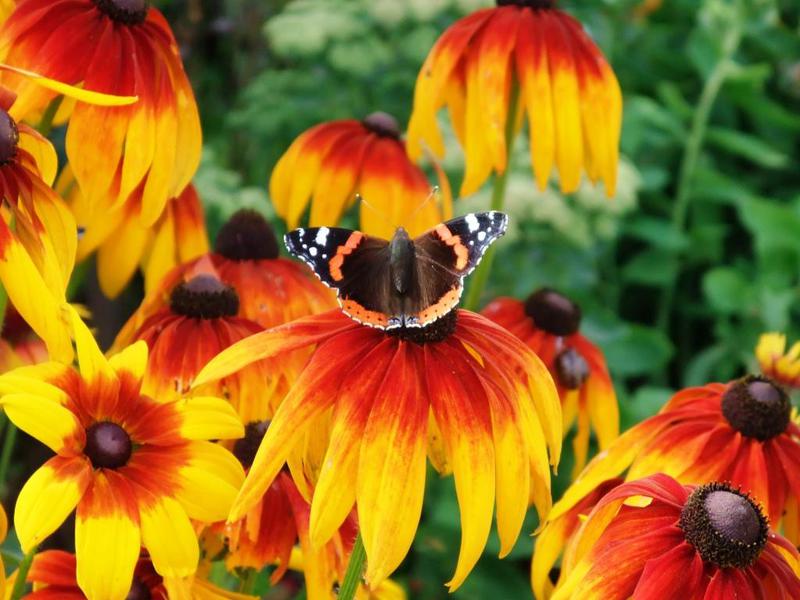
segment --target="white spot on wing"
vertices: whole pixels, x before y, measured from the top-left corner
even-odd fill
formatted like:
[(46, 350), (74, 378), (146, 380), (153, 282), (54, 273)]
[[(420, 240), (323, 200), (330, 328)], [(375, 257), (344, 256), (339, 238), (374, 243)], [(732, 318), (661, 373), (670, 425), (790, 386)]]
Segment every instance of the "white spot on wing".
[(309, 254), (314, 257), (317, 256), (318, 252), (318, 249), (315, 247), (311, 247), (309, 250)]
[(315, 239), (315, 243), (321, 246), (325, 245), (327, 241), (327, 237), (329, 232), (329, 228), (325, 227), (321, 227), (317, 232)]
[(479, 231), (477, 235), (478, 240), (481, 242), (483, 242), (486, 238), (486, 232), (484, 231)]
[(474, 232), (478, 230), (480, 226), (479, 221), (475, 214), (467, 214), (465, 217), (465, 221), (468, 226), (470, 232)]

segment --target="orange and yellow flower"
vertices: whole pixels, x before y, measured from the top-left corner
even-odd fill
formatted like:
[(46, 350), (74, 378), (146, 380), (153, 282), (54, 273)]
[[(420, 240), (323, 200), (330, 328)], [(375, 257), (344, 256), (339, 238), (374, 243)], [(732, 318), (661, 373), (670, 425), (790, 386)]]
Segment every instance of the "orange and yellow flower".
[(514, 546), (531, 498), (541, 516), (547, 514), (551, 504), (548, 462), (556, 466), (561, 450), (561, 408), (550, 374), (535, 354), (517, 338), (481, 315), (459, 309), (426, 328), (386, 332), (357, 324), (337, 309), (268, 330), (233, 345), (210, 362), (196, 379), (197, 386), (221, 378), (257, 360), (308, 347), (314, 348), (304, 369), (276, 412), (228, 520), (237, 521), (258, 502), (319, 416), (330, 414), (329, 438), (311, 502), (310, 537), (315, 546), (328, 542), (355, 506), (367, 556), (366, 581), (374, 589), (397, 568), (409, 550), (420, 520), (426, 471), (426, 453), (431, 452), (433, 465), (443, 472), (453, 471), (461, 515), (462, 545), (454, 576), (448, 585), (454, 590), (462, 583), (484, 550), (495, 507), (502, 557)]
[(537, 354), (548, 367), (557, 386), (561, 400), (565, 435), (577, 420), (577, 429), (573, 442), (575, 461), (573, 477), (577, 475), (586, 464), (591, 426), (595, 430), (600, 450), (606, 449), (619, 433), (619, 411), (615, 392), (602, 352), (590, 341), (579, 333), (581, 314), (580, 308), (568, 298), (550, 289), (543, 288), (530, 295), (524, 303), (511, 298), (499, 298), (492, 302), (482, 311), (484, 315), (516, 335)]
[(594, 508), (580, 530), (572, 552), (564, 560), (566, 576), (555, 592), (551, 600), (611, 600), (673, 598), (686, 598), (711, 600), (800, 598), (800, 558), (796, 549), (789, 541), (769, 530), (768, 521), (756, 499), (727, 484), (709, 483), (698, 487), (682, 485), (664, 474), (657, 474), (647, 478), (626, 483), (609, 492)]
[[(264, 330), (259, 324), (238, 316), (239, 300), (236, 291), (223, 283), (214, 274), (201, 274), (173, 288), (169, 305), (150, 316), (133, 334), (133, 340), (144, 340), (149, 348), (150, 359), (142, 384), (143, 393), (160, 400), (177, 399), (189, 392), (196, 376), (209, 360), (234, 343)], [(291, 368), (287, 365), (277, 365), (265, 361), (249, 366), (236, 374), (194, 392), (198, 394), (224, 397), (230, 401), (244, 423), (263, 420), (272, 416), (276, 404), (285, 393), (287, 384), (283, 377)], [(119, 339), (114, 347), (123, 347), (131, 342)]]
[[(408, 134), (408, 147), (411, 157), (417, 159), (427, 147), (438, 157), (444, 154), (444, 143), (437, 121), (438, 110), (447, 107), (458, 138), (464, 149), (466, 166), (460, 194), (467, 195), (478, 190), (492, 172), (504, 173), (508, 163), (509, 135), (517, 135), (523, 113), (527, 115), (532, 167), (539, 187), (545, 189), (553, 167), (557, 167), (562, 191), (568, 193), (577, 190), (584, 170), (593, 182), (603, 180), (609, 197), (615, 193), (622, 111), (622, 97), (615, 75), (598, 48), (575, 19), (555, 7), (555, 0), (497, 0), (498, 7), (481, 9), (455, 23), (443, 33), (429, 54), (418, 76)], [(510, 115), (516, 115), (516, 121), (507, 127)]]
[(800, 498), (800, 480), (796, 475), (800, 466), (800, 427), (790, 419), (790, 402), (782, 388), (765, 377), (748, 376), (725, 384), (717, 383), (681, 390), (654, 416), (632, 427), (590, 462), (574, 483), (554, 506), (549, 518), (553, 520), (567, 511), (605, 480), (615, 477), (627, 469), (627, 479), (632, 480), (662, 472), (684, 483), (702, 483), (713, 480), (728, 481), (750, 493), (763, 503), (772, 524), (782, 523), (786, 537), (794, 541), (799, 538), (798, 505)]
[(241, 423), (227, 401), (209, 396), (163, 402), (141, 394), (141, 381), (148, 363), (147, 345), (140, 341), (107, 360), (84, 324), (72, 309), (71, 313), (80, 370), (56, 363), (22, 367), (0, 376), (0, 403), (9, 419), (18, 427), (56, 452), (23, 486), (15, 506), (14, 526), (21, 545), (26, 554), (44, 540), (77, 508), (75, 531), (77, 580), (84, 593), (90, 598), (124, 598), (129, 589), (142, 545), (148, 551), (156, 571), (165, 578), (183, 578), (195, 573), (200, 553), (191, 519), (209, 523), (225, 517), (245, 474), (232, 453), (206, 440), (238, 438), (244, 433)]
[[(539, 600), (546, 600), (552, 595), (554, 587), (551, 578), (554, 566), (561, 556), (570, 552), (577, 538), (576, 534), (584, 521), (585, 517), (604, 496), (623, 482), (619, 477), (602, 483), (568, 511), (556, 518), (548, 521), (538, 534), (536, 539), (531, 568), (531, 582), (535, 597)], [(559, 581), (562, 572), (560, 570), (554, 580)]]
[[(157, 573), (149, 556), (143, 555), (137, 561), (125, 600), (256, 600), (253, 596), (234, 593), (221, 589), (206, 581), (196, 578), (189, 584), (166, 580)], [(87, 597), (79, 586), (76, 573), (77, 569), (76, 556), (68, 552), (57, 550), (47, 550), (36, 555), (26, 579), (33, 584), (34, 591), (25, 596), (25, 600), (87, 600)]]
[(327, 122), (313, 127), (299, 136), (276, 164), (270, 179), (270, 196), (277, 214), (286, 220), (289, 230), (297, 227), (310, 201), (310, 226), (329, 226), (337, 223), (359, 194), (363, 199), (360, 208), (360, 229), (370, 234), (390, 238), (397, 226), (403, 226), (413, 235), (420, 234), (452, 216), (451, 195), (447, 178), (437, 166), (442, 203), (440, 207), (432, 196), (433, 191), (423, 171), (408, 159), (396, 119), (386, 113), (376, 112), (359, 121), (354, 119)]
[[(178, 47), (168, 24), (160, 12), (143, 0), (50, 0), (21, 0), (0, 30), (0, 61), (70, 84), (82, 83), (85, 88), (120, 96), (137, 96), (139, 101), (129, 107), (105, 107), (64, 101), (56, 117), (70, 115), (66, 138), (66, 152), (76, 180), (89, 205), (102, 212), (126, 202), (136, 190), (141, 195), (138, 216), (144, 226), (150, 226), (158, 220), (170, 198), (177, 197), (189, 183), (199, 163), (201, 148), (200, 122), (192, 90), (182, 66)], [(35, 118), (40, 114), (57, 95), (13, 74), (6, 74), (1, 81), (19, 94), (12, 113), (19, 119)]]
[(144, 226), (137, 217), (140, 208), (141, 194), (137, 191), (128, 202), (114, 210), (98, 211), (89, 205), (74, 182), (71, 169), (65, 168), (59, 177), (57, 189), (68, 201), (81, 235), (78, 242), (76, 259), (79, 263), (96, 251), (98, 279), (101, 291), (109, 298), (115, 298), (126, 287), (139, 267), (143, 273), (146, 293), (155, 288), (166, 274), (179, 264), (188, 261), (208, 252), (209, 246), (202, 203), (193, 185), (188, 185), (177, 197), (171, 198), (159, 219), (151, 226)]
[(20, 366), (37, 364), (47, 361), (49, 357), (44, 342), (32, 332), (31, 328), (22, 318), (13, 306), (8, 305), (3, 319), (2, 336), (0, 340), (0, 374)]
[(800, 388), (800, 341), (793, 343), (787, 352), (786, 347), (786, 335), (779, 333), (766, 333), (761, 335), (755, 352), (762, 373), (782, 385), (792, 388)]
[(182, 264), (170, 271), (145, 298), (140, 307), (122, 330), (116, 343), (129, 344), (134, 333), (152, 315), (169, 305), (172, 290), (179, 284), (199, 274), (213, 274), (235, 290), (239, 299), (238, 316), (251, 320), (268, 329), (298, 318), (324, 311), (337, 306), (335, 295), (315, 278), (302, 263), (280, 257), (278, 242), (270, 224), (256, 211), (244, 209), (234, 214), (217, 235), (214, 251)]

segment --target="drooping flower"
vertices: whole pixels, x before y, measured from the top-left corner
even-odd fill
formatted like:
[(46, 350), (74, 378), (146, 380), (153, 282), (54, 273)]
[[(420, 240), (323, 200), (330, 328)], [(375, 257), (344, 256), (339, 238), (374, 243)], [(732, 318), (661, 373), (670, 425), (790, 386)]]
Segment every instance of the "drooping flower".
[(532, 166), (539, 187), (545, 189), (553, 167), (557, 167), (562, 191), (568, 193), (577, 190), (584, 170), (593, 182), (603, 180), (609, 197), (615, 192), (622, 109), (622, 97), (615, 75), (598, 48), (576, 20), (557, 8), (555, 0), (497, 0), (497, 7), (481, 9), (455, 23), (442, 34), (423, 64), (416, 83), (413, 111), (408, 132), (408, 146), (411, 157), (417, 159), (427, 146), (438, 156), (443, 156), (444, 145), (437, 121), (438, 110), (446, 105), (458, 138), (464, 149), (466, 164), (461, 196), (475, 192), (492, 172), (504, 173), (508, 162), (507, 122), (512, 104), (518, 104), (515, 122), (509, 132), (516, 136), (523, 113), (527, 115)]
[[(221, 589), (205, 580), (195, 578), (191, 583), (167, 580), (157, 573), (149, 556), (145, 554), (137, 561), (125, 600), (178, 600), (183, 598), (195, 600), (256, 600), (253, 596), (236, 593)], [(36, 554), (26, 579), (33, 584), (34, 591), (25, 596), (25, 600), (88, 600), (78, 583), (76, 572), (76, 556), (68, 552), (57, 550), (49, 550)]]
[(715, 383), (683, 390), (674, 395), (658, 414), (632, 427), (592, 460), (574, 483), (554, 506), (549, 518), (553, 520), (567, 511), (605, 480), (618, 476), (627, 469), (627, 479), (631, 480), (662, 472), (686, 484), (727, 480), (746, 491), (762, 502), (770, 519), (776, 526), (782, 521), (785, 535), (793, 541), (798, 540), (798, 501), (800, 497), (800, 479), (796, 475), (800, 466), (800, 427), (790, 419), (790, 402), (782, 388), (763, 376), (748, 376), (725, 384)]
[[(182, 65), (178, 48), (170, 28), (161, 13), (143, 0), (53, 0), (43, 4), (40, 0), (21, 0), (0, 30), (0, 61), (71, 84), (82, 83), (88, 89), (123, 96), (138, 96), (138, 102), (128, 107), (101, 107), (67, 101), (62, 113), (70, 113), (66, 139), (66, 152), (76, 180), (89, 205), (102, 212), (125, 203), (136, 190), (140, 192), (139, 218), (144, 226), (150, 226), (160, 217), (169, 199), (178, 196), (189, 183), (199, 163), (201, 147), (200, 123), (194, 96)], [(4, 76), (2, 81), (18, 93), (13, 115), (21, 120), (40, 114), (57, 95), (12, 74)]]
[(179, 284), (199, 274), (214, 274), (235, 290), (239, 298), (238, 316), (251, 320), (267, 329), (311, 314), (315, 314), (336, 306), (335, 295), (309, 273), (303, 264), (279, 256), (278, 242), (269, 223), (256, 211), (244, 209), (235, 213), (219, 232), (215, 241), (214, 251), (182, 264), (170, 271), (148, 295), (117, 337), (117, 345), (130, 343), (136, 330), (156, 312), (169, 305), (172, 290)]
[(787, 352), (786, 347), (786, 335), (779, 333), (766, 333), (761, 335), (755, 352), (762, 373), (782, 385), (792, 388), (800, 388), (800, 341), (793, 343)]
[(552, 600), (647, 600), (659, 598), (703, 598), (707, 600), (800, 598), (800, 562), (797, 551), (788, 540), (769, 530), (768, 521), (756, 499), (726, 483), (710, 483), (699, 486), (683, 486), (666, 475), (657, 474), (647, 478), (623, 484), (606, 495), (594, 508), (578, 533), (573, 552), (564, 561), (566, 576), (553, 595)]
[(76, 261), (81, 262), (97, 251), (97, 269), (100, 288), (107, 297), (114, 298), (126, 287), (138, 268), (144, 275), (146, 293), (154, 289), (165, 275), (176, 266), (208, 252), (209, 246), (202, 203), (193, 185), (189, 185), (176, 197), (170, 199), (158, 220), (151, 226), (144, 226), (138, 218), (141, 195), (137, 191), (129, 201), (113, 210), (97, 211), (86, 202), (73, 178), (71, 169), (65, 168), (59, 178), (57, 188), (68, 201), (81, 235), (78, 243)]
[(500, 298), (492, 302), (482, 311), (484, 315), (507, 329), (525, 342), (546, 364), (557, 386), (561, 400), (565, 435), (577, 420), (577, 429), (573, 443), (575, 459), (573, 478), (585, 466), (588, 454), (590, 426), (596, 433), (600, 450), (606, 449), (619, 433), (619, 413), (615, 391), (602, 352), (590, 341), (579, 333), (581, 314), (580, 308), (568, 298), (550, 289), (543, 288), (530, 295), (524, 303), (510, 298)]
[(93, 598), (124, 598), (129, 589), (142, 545), (148, 551), (157, 572), (167, 579), (190, 576), (198, 566), (199, 548), (190, 518), (209, 523), (224, 518), (244, 475), (238, 461), (224, 448), (205, 440), (238, 438), (244, 430), (231, 406), (221, 398), (199, 397), (163, 402), (141, 394), (141, 380), (148, 363), (147, 345), (141, 341), (106, 360), (88, 330), (73, 309), (72, 318), (80, 371), (57, 363), (23, 367), (0, 376), (0, 404), (12, 423), (56, 452), (22, 487), (15, 507), (14, 524), (22, 548), (27, 553), (52, 533), (77, 508), (75, 535), (78, 584), (86, 595)]
[[(602, 483), (568, 511), (562, 514), (557, 518), (549, 520), (536, 537), (535, 545), (531, 568), (531, 582), (535, 597), (539, 600), (545, 600), (551, 597), (554, 588), (551, 578), (554, 566), (560, 557), (571, 552), (576, 540), (578, 532), (585, 518), (599, 501), (609, 492), (622, 483), (622, 479), (616, 478)], [(560, 571), (554, 580), (558, 580), (562, 572)]]
[(360, 325), (336, 309), (269, 330), (237, 343), (211, 361), (195, 380), (198, 385), (223, 377), (257, 360), (313, 346), (310, 359), (273, 418), (228, 520), (238, 520), (259, 501), (316, 417), (331, 410), (330, 436), (311, 502), (310, 537), (316, 546), (329, 540), (356, 504), (359, 524), (367, 555), (366, 580), (371, 587), (377, 586), (404, 560), (419, 523), (423, 499), (427, 450), (440, 456), (431, 462), (443, 472), (453, 471), (461, 515), (462, 545), (455, 573), (448, 585), (454, 590), (462, 583), (484, 550), (495, 506), (502, 556), (507, 554), (515, 543), (531, 498), (541, 516), (547, 513), (551, 503), (548, 463), (557, 464), (562, 440), (560, 406), (551, 376), (536, 355), (517, 338), (480, 315), (463, 310), (453, 311), (427, 327), (384, 331)]
[(383, 112), (376, 112), (359, 121), (354, 119), (326, 122), (309, 129), (297, 138), (275, 166), (270, 181), (270, 196), (277, 213), (286, 220), (289, 230), (297, 227), (307, 207), (311, 203), (309, 226), (335, 225), (360, 194), (363, 199), (360, 209), (360, 230), (377, 236), (390, 237), (396, 227), (402, 225), (413, 235), (423, 232), (452, 216), (450, 188), (444, 173), (437, 168), (442, 200), (441, 207), (432, 197), (432, 189), (423, 171), (410, 161), (395, 118)]
[[(348, 517), (330, 541), (317, 548), (311, 544), (309, 532), (310, 505), (286, 470), (279, 474), (256, 504), (238, 521), (216, 525), (214, 529), (223, 533), (227, 544), (226, 566), (229, 570), (239, 567), (261, 569), (270, 564), (278, 564), (271, 577), (273, 585), (281, 579), (288, 569), (293, 567), (291, 558), (297, 542), (304, 556), (303, 571), (306, 583), (306, 594), (309, 600), (327, 600), (335, 586), (343, 577), (357, 532), (354, 518)], [(261, 441), (269, 425), (268, 421), (248, 422), (244, 437), (235, 443), (233, 452), (247, 472), (250, 468)]]

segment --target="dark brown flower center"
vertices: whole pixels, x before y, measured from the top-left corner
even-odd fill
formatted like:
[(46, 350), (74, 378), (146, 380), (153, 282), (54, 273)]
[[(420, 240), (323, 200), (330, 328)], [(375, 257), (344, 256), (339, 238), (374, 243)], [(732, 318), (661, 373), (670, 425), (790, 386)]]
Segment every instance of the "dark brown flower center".
[(173, 289), (170, 300), (170, 308), (173, 313), (200, 319), (211, 319), (234, 316), (238, 313), (239, 300), (235, 290), (212, 275), (199, 275), (186, 282), (180, 284)]
[(687, 542), (694, 546), (704, 561), (711, 563), (721, 568), (744, 568), (755, 562), (766, 544), (768, 533), (768, 521), (761, 509), (749, 496), (723, 483), (710, 483), (699, 487), (691, 494), (681, 512), (679, 527), (683, 530)]
[(557, 336), (566, 336), (571, 335), (578, 331), (581, 319), (581, 311), (578, 305), (565, 296), (549, 288), (542, 288), (529, 296), (525, 303), (525, 313), (532, 318), (537, 327)]
[(562, 387), (572, 390), (579, 389), (590, 375), (589, 365), (583, 356), (576, 350), (572, 348), (568, 348), (559, 353), (555, 360), (555, 369), (558, 381)]
[(401, 340), (412, 342), (421, 345), (428, 343), (433, 343), (440, 342), (444, 340), (454, 333), (457, 322), (457, 310), (454, 309), (442, 317), (434, 321), (430, 324), (424, 327), (404, 327), (387, 330), (386, 333)]
[(142, 23), (146, 18), (149, 7), (147, 0), (93, 0), (96, 6), (114, 21), (128, 25), (136, 25)]
[(246, 425), (244, 437), (237, 440), (234, 445), (233, 450), (233, 454), (240, 462), (246, 470), (251, 466), (263, 438), (269, 426), (270, 421), (266, 420), (264, 421), (251, 422)]
[(555, 0), (496, 0), (497, 6), (508, 6), (513, 5), (537, 9), (550, 9), (555, 7)]
[(4, 165), (13, 160), (16, 155), (19, 139), (19, 133), (15, 120), (5, 111), (0, 108), (0, 166)]
[(141, 580), (135, 577), (134, 578), (130, 590), (125, 600), (151, 600), (151, 594), (147, 585)]
[(746, 436), (763, 441), (770, 439), (784, 432), (789, 424), (791, 408), (789, 398), (783, 389), (766, 377), (750, 375), (731, 383), (722, 398), (721, 407), (723, 414), (732, 427)]
[(255, 210), (247, 209), (241, 209), (232, 215), (219, 231), (215, 243), (215, 252), (231, 260), (240, 261), (266, 259), (276, 259), (279, 255), (279, 245), (272, 227), (264, 217)]
[(391, 115), (385, 112), (378, 111), (367, 116), (362, 122), (365, 127), (373, 133), (382, 137), (389, 137), (398, 140), (400, 139), (400, 130), (397, 120)]
[(93, 423), (86, 431), (86, 443), (84, 449), (84, 453), (90, 460), (94, 468), (102, 468), (115, 469), (124, 466), (130, 458), (132, 451), (132, 445), (131, 438), (123, 428), (118, 424), (106, 421)]

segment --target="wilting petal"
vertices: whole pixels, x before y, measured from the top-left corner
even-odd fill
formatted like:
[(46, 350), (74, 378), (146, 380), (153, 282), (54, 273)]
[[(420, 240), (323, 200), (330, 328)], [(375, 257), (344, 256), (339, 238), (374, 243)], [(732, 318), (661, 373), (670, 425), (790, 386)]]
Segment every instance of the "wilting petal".
[(419, 371), (422, 367), (410, 343), (399, 342), (397, 351), (382, 386), (375, 398), (362, 442), (357, 487), (357, 503), (360, 526), (368, 559), (365, 577), (370, 586), (377, 586), (399, 565), (409, 550), (419, 522), (424, 492), (425, 470), (425, 450), (428, 404), (419, 400), (423, 397), (419, 379)]
[(123, 598), (129, 591), (141, 545), (137, 510), (133, 492), (128, 482), (114, 471), (99, 471), (94, 475), (92, 484), (78, 506), (75, 530), (75, 542), (77, 562), (77, 581), (88, 598)]
[(64, 458), (56, 456), (50, 459), (31, 476), (21, 490), (16, 503), (14, 518), (15, 529), (23, 551), (27, 552), (40, 543), (61, 525), (78, 503), (91, 480), (91, 468), (87, 460), (82, 458)]

